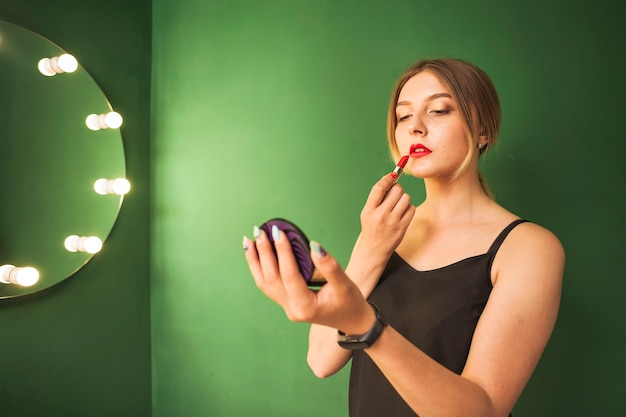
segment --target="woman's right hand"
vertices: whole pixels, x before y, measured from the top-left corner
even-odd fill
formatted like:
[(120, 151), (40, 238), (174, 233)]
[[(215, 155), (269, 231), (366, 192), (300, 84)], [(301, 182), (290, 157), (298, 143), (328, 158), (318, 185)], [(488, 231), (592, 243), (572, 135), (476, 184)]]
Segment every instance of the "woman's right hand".
[(414, 215), (415, 207), (410, 202), (410, 197), (396, 181), (392, 175), (386, 175), (377, 182), (372, 188), (360, 215), (361, 227), (362, 229), (357, 244), (364, 251), (375, 260), (386, 262), (403, 238)]
[[(410, 198), (396, 182), (392, 175), (386, 175), (374, 185), (368, 197), (360, 216), (362, 229), (352, 252), (346, 271), (361, 293), (365, 300), (374, 288), (389, 258), (404, 236), (413, 216), (415, 209), (410, 203)], [(337, 332), (334, 328), (316, 325), (311, 326), (307, 360), (311, 368), (318, 377), (330, 376), (343, 367), (350, 357), (351, 353), (339, 347), (336, 342)]]

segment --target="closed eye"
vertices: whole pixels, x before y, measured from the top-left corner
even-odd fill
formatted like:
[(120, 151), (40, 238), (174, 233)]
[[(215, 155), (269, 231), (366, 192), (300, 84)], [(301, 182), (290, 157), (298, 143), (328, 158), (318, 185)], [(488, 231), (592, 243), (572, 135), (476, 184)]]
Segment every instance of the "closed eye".
[(438, 115), (443, 115), (448, 114), (452, 111), (448, 109), (441, 109), (439, 110), (431, 110), (430, 113)]
[(409, 115), (398, 116), (397, 121), (400, 122), (407, 120), (411, 117), (410, 113)]

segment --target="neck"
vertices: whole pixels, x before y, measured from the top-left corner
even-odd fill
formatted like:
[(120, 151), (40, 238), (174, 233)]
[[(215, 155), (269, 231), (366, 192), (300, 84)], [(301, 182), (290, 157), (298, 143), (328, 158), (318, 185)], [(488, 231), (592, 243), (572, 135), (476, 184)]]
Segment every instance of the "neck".
[(464, 174), (452, 181), (448, 179), (439, 179), (429, 178), (424, 180), (426, 194), (426, 198), (421, 206), (424, 215), (430, 218), (432, 222), (440, 224), (463, 222), (470, 222), (481, 221), (486, 212), (485, 208), (494, 201), (489, 198), (481, 186), (477, 175), (473, 172)]

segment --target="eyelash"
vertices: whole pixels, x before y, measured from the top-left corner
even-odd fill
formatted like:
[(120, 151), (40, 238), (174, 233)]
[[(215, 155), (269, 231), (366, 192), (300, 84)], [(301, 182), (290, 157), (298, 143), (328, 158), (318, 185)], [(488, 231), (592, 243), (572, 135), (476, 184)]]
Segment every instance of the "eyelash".
[[(432, 113), (436, 115), (446, 115), (450, 113), (452, 111), (448, 109), (441, 109), (439, 110), (431, 110), (427, 113)], [(408, 119), (413, 115), (410, 114), (408, 115), (402, 116), (397, 118), (397, 122), (402, 122)]]

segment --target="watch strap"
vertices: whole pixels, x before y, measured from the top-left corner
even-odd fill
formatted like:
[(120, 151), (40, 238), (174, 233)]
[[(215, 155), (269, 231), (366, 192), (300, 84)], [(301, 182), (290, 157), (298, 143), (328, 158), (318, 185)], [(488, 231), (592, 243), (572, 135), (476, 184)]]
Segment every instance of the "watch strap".
[(349, 350), (360, 350), (370, 348), (380, 336), (382, 332), (387, 325), (382, 319), (378, 309), (375, 304), (368, 302), (374, 311), (376, 316), (376, 321), (370, 330), (364, 334), (356, 335), (348, 335), (338, 329), (337, 341), (340, 346)]

